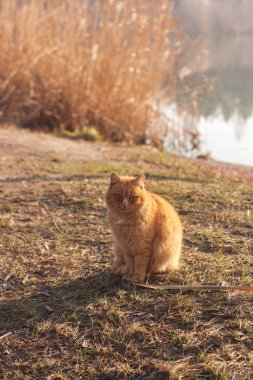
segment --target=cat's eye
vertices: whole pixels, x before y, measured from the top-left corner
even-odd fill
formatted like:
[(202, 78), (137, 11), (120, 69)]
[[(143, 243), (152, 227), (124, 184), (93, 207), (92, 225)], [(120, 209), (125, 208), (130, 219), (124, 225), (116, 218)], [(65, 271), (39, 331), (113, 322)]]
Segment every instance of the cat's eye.
[(134, 195), (132, 195), (129, 197), (130, 201), (134, 201), (138, 199), (138, 196)]

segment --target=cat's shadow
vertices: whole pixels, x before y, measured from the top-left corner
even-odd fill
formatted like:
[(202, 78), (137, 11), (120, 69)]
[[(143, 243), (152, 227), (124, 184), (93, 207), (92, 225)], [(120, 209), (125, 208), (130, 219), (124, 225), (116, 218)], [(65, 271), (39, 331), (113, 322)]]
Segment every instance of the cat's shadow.
[(38, 291), (31, 295), (10, 300), (6, 300), (0, 303), (0, 331), (6, 332), (32, 327), (37, 323), (52, 318), (58, 318), (66, 320), (73, 318), (74, 313), (81, 314), (77, 317), (83, 319), (88, 318), (88, 312), (85, 310), (87, 305), (101, 297), (107, 296), (112, 297), (116, 295), (117, 289), (123, 284), (119, 278), (110, 276), (108, 272), (102, 271), (94, 275), (89, 276), (85, 278), (78, 278), (70, 282), (56, 286), (43, 286)]

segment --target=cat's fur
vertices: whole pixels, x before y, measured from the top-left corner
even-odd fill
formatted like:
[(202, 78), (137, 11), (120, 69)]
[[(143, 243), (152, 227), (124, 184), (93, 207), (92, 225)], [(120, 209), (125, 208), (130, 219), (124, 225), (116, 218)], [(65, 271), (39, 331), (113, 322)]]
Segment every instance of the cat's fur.
[(178, 215), (173, 206), (159, 196), (148, 191), (144, 187), (144, 176), (140, 176), (136, 178), (130, 177), (122, 177), (112, 172), (110, 185), (106, 195), (106, 200), (108, 208), (108, 219), (112, 230), (112, 234), (114, 242), (114, 259), (110, 272), (138, 282), (143, 282), (146, 276), (150, 273), (164, 272), (172, 270), (178, 269), (181, 251), (182, 235), (182, 227)]

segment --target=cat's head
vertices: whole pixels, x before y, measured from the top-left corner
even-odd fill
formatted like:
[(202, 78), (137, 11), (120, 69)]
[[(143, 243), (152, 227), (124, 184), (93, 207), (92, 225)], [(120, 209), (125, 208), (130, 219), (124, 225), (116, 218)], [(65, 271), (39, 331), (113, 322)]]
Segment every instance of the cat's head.
[(146, 193), (144, 186), (145, 176), (141, 175), (135, 178), (133, 177), (121, 177), (116, 173), (112, 173), (111, 176), (110, 185), (106, 195), (106, 201), (108, 206), (116, 211), (126, 213), (135, 211), (135, 212), (142, 208), (145, 201)]

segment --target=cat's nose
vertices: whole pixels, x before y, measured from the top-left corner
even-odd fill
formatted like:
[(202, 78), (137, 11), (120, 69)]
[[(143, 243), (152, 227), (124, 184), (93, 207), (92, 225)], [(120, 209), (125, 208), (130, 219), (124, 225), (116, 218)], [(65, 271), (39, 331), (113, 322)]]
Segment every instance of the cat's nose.
[(128, 200), (127, 199), (123, 199), (122, 202), (123, 208), (126, 208), (128, 205)]

